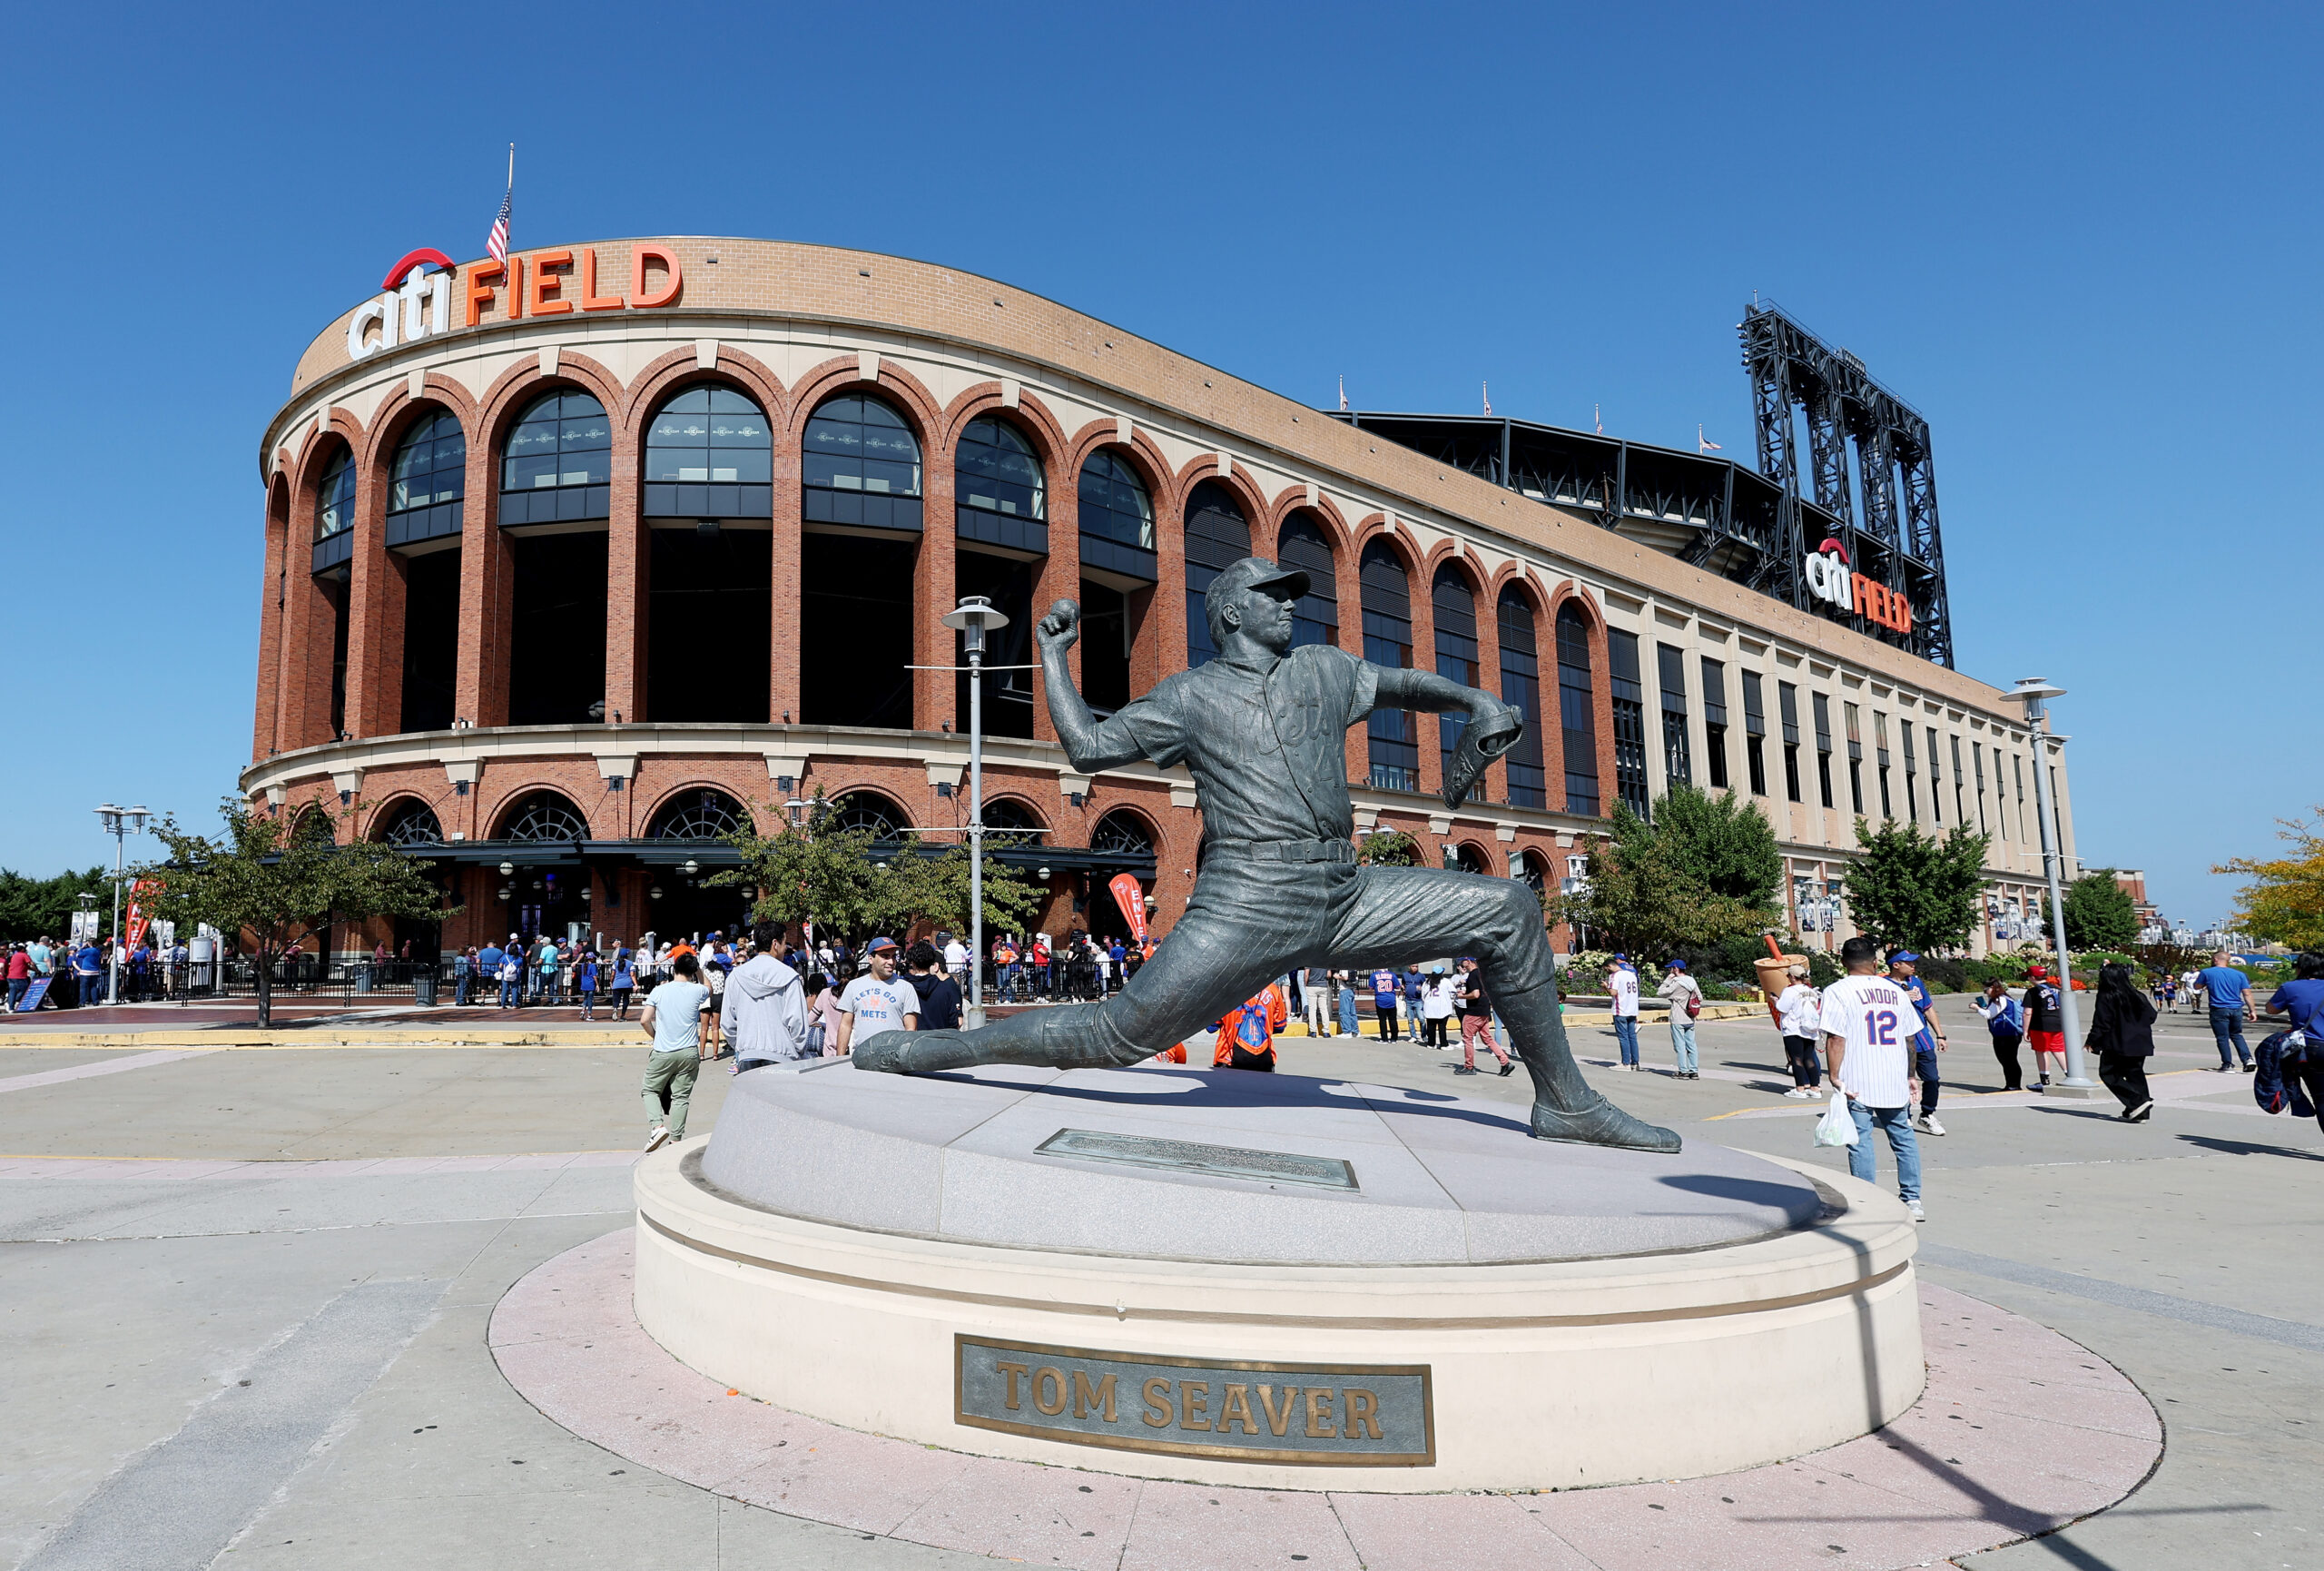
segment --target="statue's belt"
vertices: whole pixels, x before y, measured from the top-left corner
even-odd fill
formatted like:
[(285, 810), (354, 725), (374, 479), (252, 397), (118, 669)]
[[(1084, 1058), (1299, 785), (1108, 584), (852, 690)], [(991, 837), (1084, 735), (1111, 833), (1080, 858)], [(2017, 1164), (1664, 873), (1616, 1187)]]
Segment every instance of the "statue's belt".
[(1217, 856), (1236, 860), (1296, 863), (1356, 863), (1356, 847), (1345, 841), (1261, 841), (1233, 839), (1208, 839), (1200, 846), (1203, 862)]

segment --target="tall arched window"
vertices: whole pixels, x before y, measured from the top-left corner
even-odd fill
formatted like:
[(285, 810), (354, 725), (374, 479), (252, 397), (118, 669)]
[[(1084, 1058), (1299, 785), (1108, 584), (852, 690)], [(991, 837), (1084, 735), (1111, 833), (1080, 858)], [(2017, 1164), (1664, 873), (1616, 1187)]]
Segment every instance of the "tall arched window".
[(346, 732), (346, 685), (350, 628), (349, 596), (357, 476), (350, 453), (342, 447), (330, 461), (317, 487), (310, 569), (316, 587), (331, 609), (332, 645), (329, 738), (335, 741)]
[(919, 440), (898, 410), (874, 396), (850, 392), (825, 400), (806, 424), (803, 457), (802, 641), (802, 722), (902, 729), (914, 725), (914, 674), (909, 667), (919, 630), (914, 613), (918, 541), (922, 527), (922, 479)]
[[(1408, 667), (1413, 665), (1409, 574), (1394, 548), (1384, 538), (1375, 538), (1364, 548), (1359, 566), (1365, 659), (1385, 667)], [(1375, 789), (1414, 791), (1419, 789), (1417, 734), (1412, 713), (1399, 709), (1375, 709), (1368, 719), (1369, 784)]]
[(1291, 514), (1283, 526), (1278, 541), (1278, 560), (1283, 567), (1298, 568), (1308, 575), (1310, 589), (1294, 607), (1294, 647), (1309, 644), (1335, 645), (1338, 634), (1335, 571), (1331, 545), (1314, 514), (1303, 509)]
[[(960, 549), (955, 560), (955, 591), (960, 597), (984, 596), (1009, 620), (987, 638), (985, 663), (991, 668), (983, 679), (983, 723), (989, 735), (1030, 739), (1034, 733), (1034, 687), (1028, 666), (1033, 663), (1034, 589), (1039, 560), (1049, 553), (1045, 472), (1027, 436), (1004, 420), (988, 414), (970, 421), (962, 431), (955, 457), (956, 530)], [(964, 674), (955, 677), (955, 724), (965, 732), (970, 720), (969, 677)]]
[(508, 841), (545, 843), (570, 843), (588, 839), (588, 828), (586, 818), (568, 798), (555, 791), (539, 791), (520, 799), (504, 816), (498, 838)]
[(1046, 479), (1042, 465), (1029, 440), (1015, 426), (991, 415), (972, 420), (962, 432), (956, 452), (956, 515), (958, 534), (964, 538), (1039, 555), (1047, 554)]
[(464, 433), (457, 417), (445, 410), (418, 420), (399, 446), (390, 467), (385, 538), (389, 548), (460, 535), (468, 450)]
[(657, 518), (760, 519), (772, 517), (771, 426), (764, 413), (750, 397), (724, 386), (697, 386), (678, 392), (658, 410), (647, 433), (643, 502), (644, 517)]
[(1561, 725), (1564, 760), (1566, 812), (1586, 816), (1598, 816), (1600, 807), (1594, 697), (1588, 621), (1573, 601), (1561, 604), (1556, 618)]
[(1130, 659), (1136, 628), (1148, 602), (1146, 594), (1157, 581), (1154, 507), (1148, 489), (1137, 470), (1117, 450), (1100, 448), (1088, 455), (1078, 478), (1077, 489), (1083, 626), (1080, 652), (1083, 696), (1089, 705), (1103, 715), (1129, 703), (1131, 695)]
[(311, 570), (319, 573), (350, 558), (357, 477), (350, 452), (341, 447), (326, 468), (316, 489)]
[(1029, 805), (1017, 799), (1005, 797), (985, 803), (981, 820), (988, 830), (1024, 835), (1029, 840), (1037, 837), (1048, 827)]
[(807, 423), (803, 453), (805, 521), (913, 532), (921, 530), (921, 455), (919, 441), (901, 414), (881, 400), (864, 394), (844, 394), (824, 401)]
[(1153, 506), (1148, 489), (1137, 471), (1115, 451), (1100, 448), (1086, 459), (1078, 481), (1078, 528), (1082, 539), (1081, 554), (1085, 564), (1153, 582), (1156, 545)]
[(1539, 665), (1531, 602), (1512, 586), (1504, 589), (1497, 601), (1496, 615), (1500, 647), (1501, 697), (1521, 713), (1525, 727), (1518, 741), (1504, 756), (1511, 805), (1541, 808), (1547, 806), (1541, 727), (1544, 722), (1540, 698)]
[(660, 841), (713, 842), (752, 830), (752, 820), (743, 806), (729, 795), (713, 788), (683, 792), (659, 810), (649, 828), (647, 838)]
[[(1432, 583), (1436, 673), (1464, 687), (1479, 687), (1478, 662), (1480, 648), (1476, 622), (1474, 594), (1465, 575), (1449, 560), (1438, 567)], [(1452, 762), (1466, 716), (1443, 713), (1439, 719), (1441, 758), (1446, 779), (1451, 776)]]
[(546, 394), (527, 407), (504, 445), (499, 523), (504, 527), (605, 519), (609, 513), (611, 422), (598, 399), (586, 392), (568, 390)]
[(1217, 655), (1207, 625), (1205, 595), (1221, 569), (1251, 553), (1248, 523), (1232, 493), (1219, 482), (1206, 479), (1196, 486), (1187, 499), (1186, 515), (1187, 608), (1188, 627), (1187, 669), (1197, 667)]
[[(770, 422), (755, 400), (731, 387), (700, 384), (679, 390), (658, 409), (647, 429), (641, 496), (642, 516), (650, 522), (644, 713), (657, 722), (763, 725), (768, 722), (773, 594), (772, 464)], [(704, 670), (722, 673), (714, 682), (702, 679)]]

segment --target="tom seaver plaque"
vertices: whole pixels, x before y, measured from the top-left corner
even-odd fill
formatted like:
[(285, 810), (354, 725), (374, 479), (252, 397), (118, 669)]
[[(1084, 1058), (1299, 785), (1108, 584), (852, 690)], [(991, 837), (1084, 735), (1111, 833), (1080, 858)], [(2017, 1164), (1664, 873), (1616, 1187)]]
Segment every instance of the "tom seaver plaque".
[(965, 1426), (1077, 1445), (1291, 1466), (1430, 1467), (1435, 1462), (1430, 1366), (1334, 1365), (1208, 1360), (1013, 1342), (956, 1333), (956, 1421)]

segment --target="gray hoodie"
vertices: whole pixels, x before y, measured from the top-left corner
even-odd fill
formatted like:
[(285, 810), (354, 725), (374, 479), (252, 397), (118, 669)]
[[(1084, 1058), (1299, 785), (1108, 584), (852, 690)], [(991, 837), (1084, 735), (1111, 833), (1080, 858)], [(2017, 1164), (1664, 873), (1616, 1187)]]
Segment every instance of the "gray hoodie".
[(721, 1009), (721, 1025), (734, 1049), (737, 1065), (797, 1060), (806, 1056), (807, 1020), (803, 991), (799, 975), (790, 964), (763, 953), (734, 970), (728, 978)]

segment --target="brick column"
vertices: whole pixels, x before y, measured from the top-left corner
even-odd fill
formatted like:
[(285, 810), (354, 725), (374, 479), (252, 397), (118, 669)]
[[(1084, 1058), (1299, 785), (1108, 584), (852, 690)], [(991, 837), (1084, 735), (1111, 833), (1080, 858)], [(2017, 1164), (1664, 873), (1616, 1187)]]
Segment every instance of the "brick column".
[(803, 687), (801, 680), (803, 548), (802, 466), (803, 420), (777, 420), (772, 409), (768, 411), (772, 433), (772, 504), (769, 719), (772, 724), (796, 723), (801, 713)]
[[(1413, 668), (1432, 672), (1437, 669), (1432, 582), (1423, 576), (1427, 570), (1423, 562), (1407, 573), (1412, 614), (1413, 661)], [(1419, 756), (1418, 770), (1422, 793), (1439, 797), (1444, 786), (1436, 714), (1418, 711), (1413, 717)], [(1441, 865), (1441, 857), (1430, 865)]]
[(263, 561), (257, 681), (252, 742), (252, 762), (261, 761), (276, 749), (280, 716), (285, 598), (283, 578), (287, 549), (288, 486), (279, 475), (269, 488), (263, 527)]
[[(1476, 594), (1476, 611), (1479, 647), (1476, 687), (1498, 697), (1501, 691), (1500, 652), (1496, 597), (1489, 586)], [(1490, 765), (1471, 796), (1471, 802), (1508, 802), (1509, 788), (1506, 762), (1498, 760)]]
[(473, 726), (505, 725), (508, 703), (507, 667), (513, 572), (511, 553), (497, 525), (497, 477), (494, 457), (498, 442), (486, 428), (469, 434), (462, 520), (459, 637), (456, 668), (455, 715)]
[[(1049, 555), (1040, 565), (1034, 580), (1031, 612), (1036, 627), (1051, 604), (1060, 598), (1081, 599), (1078, 513), (1078, 471), (1071, 474), (1050, 473), (1047, 491)], [(1045, 681), (1040, 671), (1033, 674), (1035, 738), (1054, 743), (1058, 738), (1049, 714)], [(1068, 653), (1068, 667), (1078, 687), (1081, 673), (1081, 645), (1078, 642)], [(1038, 663), (1039, 657), (1038, 642), (1028, 642), (1028, 658)]]
[(610, 460), (605, 687), (606, 722), (618, 713), (625, 724), (651, 719), (647, 644), (650, 618), (651, 538), (641, 517), (639, 433), (625, 418), (616, 425), (617, 438)]
[[(911, 661), (923, 667), (959, 664), (957, 634), (939, 620), (957, 606), (957, 523), (955, 514), (955, 445), (945, 432), (922, 433), (923, 524), (916, 565)], [(912, 673), (912, 728), (936, 732), (957, 716), (958, 677), (952, 672), (922, 668)], [(911, 402), (891, 394), (891, 400), (909, 409)]]

